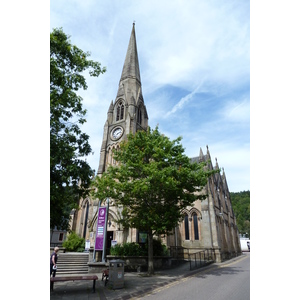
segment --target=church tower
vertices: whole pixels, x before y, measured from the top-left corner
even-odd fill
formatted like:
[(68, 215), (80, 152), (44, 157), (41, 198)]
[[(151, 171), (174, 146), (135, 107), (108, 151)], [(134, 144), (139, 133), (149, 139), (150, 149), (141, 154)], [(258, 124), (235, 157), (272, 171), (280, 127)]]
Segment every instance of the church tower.
[(100, 160), (97, 175), (100, 176), (105, 172), (108, 166), (115, 163), (112, 154), (112, 150), (118, 148), (121, 141), (126, 139), (128, 134), (131, 133), (135, 134), (139, 130), (147, 130), (148, 126), (148, 116), (142, 93), (141, 81), (135, 32), (135, 24), (133, 23), (131, 34), (125, 60), (123, 67), (116, 98), (111, 103), (107, 113), (107, 119), (104, 126), (103, 139), (100, 154)]
[[(133, 24), (127, 51), (115, 100), (110, 103), (107, 114), (107, 119), (104, 125), (103, 138), (100, 153), (100, 158), (97, 176), (101, 176), (107, 170), (108, 166), (116, 163), (113, 157), (113, 149), (119, 149), (121, 141), (126, 140), (129, 133), (135, 134), (139, 130), (147, 130), (148, 126), (148, 116), (142, 93), (141, 79), (139, 65), (135, 29), (135, 24)], [(71, 219), (70, 224), (72, 229), (80, 236), (89, 240), (92, 247), (94, 246), (96, 233), (97, 216), (99, 200), (95, 199), (90, 195), (85, 198), (80, 199), (78, 209), (71, 212)], [(135, 242), (137, 233), (136, 229), (122, 229), (116, 222), (120, 213), (114, 203), (113, 199), (110, 200), (109, 207), (107, 235), (106, 248), (110, 249), (112, 239), (119, 243), (126, 242)], [(101, 206), (108, 205), (107, 200), (103, 199)]]

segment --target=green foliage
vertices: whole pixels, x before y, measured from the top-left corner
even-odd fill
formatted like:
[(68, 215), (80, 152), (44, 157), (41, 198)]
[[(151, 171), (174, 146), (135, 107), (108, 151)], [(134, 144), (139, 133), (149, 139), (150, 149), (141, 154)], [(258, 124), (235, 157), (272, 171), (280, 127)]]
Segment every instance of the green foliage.
[(91, 153), (92, 150), (88, 142), (89, 136), (81, 131), (79, 126), (86, 122), (85, 116), (86, 112), (82, 105), (82, 98), (75, 93), (81, 88), (85, 90), (87, 86), (85, 78), (81, 73), (88, 69), (91, 76), (99, 76), (99, 74), (105, 72), (105, 68), (101, 68), (100, 63), (86, 59), (91, 54), (83, 51), (70, 43), (69, 37), (61, 29), (54, 29), (50, 34), (50, 228), (56, 227), (63, 229), (68, 229), (69, 216), (71, 209), (76, 207), (78, 200), (86, 191), (90, 184), (91, 178), (95, 173), (86, 162), (84, 157)]
[(63, 242), (62, 246), (68, 251), (73, 252), (83, 252), (85, 249), (85, 240), (84, 238), (80, 238), (75, 232), (71, 232), (67, 237), (67, 239)]
[(153, 131), (150, 127), (147, 131), (139, 130), (135, 135), (131, 134), (127, 135), (128, 140), (122, 142), (118, 151), (114, 151), (114, 159), (118, 162), (117, 166), (110, 166), (106, 172), (100, 177), (96, 177), (92, 184), (94, 197), (99, 199), (112, 198), (118, 206), (122, 208), (122, 218), (118, 221), (126, 228), (136, 228), (148, 234), (148, 273), (153, 274), (153, 235), (167, 234), (176, 227), (181, 217), (182, 209), (193, 204), (198, 199), (203, 200), (206, 196), (201, 192), (207, 182), (207, 178), (216, 171), (205, 168), (207, 163), (191, 163), (189, 158), (184, 153), (184, 149), (180, 143), (181, 136), (172, 141), (167, 137), (159, 132), (157, 126)]
[[(110, 249), (110, 253), (111, 255), (120, 256), (147, 256), (148, 250), (148, 244), (129, 243), (125, 243), (123, 244), (118, 244), (116, 245)], [(153, 255), (156, 256), (167, 256), (168, 254), (168, 249), (167, 249), (166, 245), (162, 244), (160, 240), (154, 239), (153, 240)]]
[(165, 234), (169, 232), (177, 225), (180, 218), (182, 209), (194, 203), (198, 199), (204, 199), (205, 195), (199, 193), (206, 184), (208, 176), (216, 171), (209, 171), (204, 168), (205, 164), (190, 163), (190, 159), (184, 154), (184, 149), (180, 143), (181, 139), (180, 137), (173, 141), (161, 134), (156, 126), (155, 130), (139, 131), (134, 135), (130, 134), (127, 142), (122, 142), (119, 151), (114, 151), (114, 159), (120, 164), (117, 166), (110, 166), (107, 171), (101, 177), (96, 177), (93, 183), (95, 189), (94, 196), (99, 199), (104, 199), (108, 197), (114, 199), (117, 205), (123, 207), (122, 216), (120, 222), (126, 228), (130, 227), (139, 229), (153, 235)]
[(134, 242), (130, 243), (118, 244), (113, 247), (110, 249), (110, 253), (111, 255), (122, 256), (142, 256), (146, 255), (145, 249), (144, 249), (137, 243), (132, 243)]
[(238, 229), (241, 234), (247, 234), (250, 239), (250, 191), (241, 191), (243, 192), (234, 193), (230, 193), (231, 201), (233, 209), (237, 222)]

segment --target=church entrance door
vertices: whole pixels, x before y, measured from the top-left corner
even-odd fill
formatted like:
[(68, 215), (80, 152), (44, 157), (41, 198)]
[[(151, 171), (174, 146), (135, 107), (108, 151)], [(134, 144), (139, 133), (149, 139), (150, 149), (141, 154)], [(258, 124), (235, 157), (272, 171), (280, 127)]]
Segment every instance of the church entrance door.
[(115, 232), (111, 231), (107, 231), (107, 240), (106, 244), (107, 254), (111, 253), (110, 252), (111, 244), (112, 239), (113, 241), (113, 233)]

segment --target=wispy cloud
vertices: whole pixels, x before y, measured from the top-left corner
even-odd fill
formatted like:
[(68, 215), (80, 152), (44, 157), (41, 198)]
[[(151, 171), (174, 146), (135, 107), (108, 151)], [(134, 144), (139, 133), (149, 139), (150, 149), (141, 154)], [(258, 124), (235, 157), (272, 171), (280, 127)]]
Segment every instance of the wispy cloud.
[(168, 117), (170, 115), (175, 113), (179, 110), (190, 101), (200, 88), (202, 85), (201, 83), (197, 88), (190, 93), (184, 97), (180, 99), (180, 101), (171, 109), (172, 110), (167, 112), (166, 117)]

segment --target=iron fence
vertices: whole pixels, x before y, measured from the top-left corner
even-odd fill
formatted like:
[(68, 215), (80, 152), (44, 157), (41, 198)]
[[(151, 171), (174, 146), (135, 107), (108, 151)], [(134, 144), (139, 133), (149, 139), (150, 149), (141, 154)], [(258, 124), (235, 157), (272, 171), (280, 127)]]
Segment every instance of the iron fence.
[(215, 262), (216, 258), (214, 249), (203, 249), (203, 250), (188, 254), (188, 259), (190, 263), (190, 270), (196, 269), (206, 265), (210, 263)]

